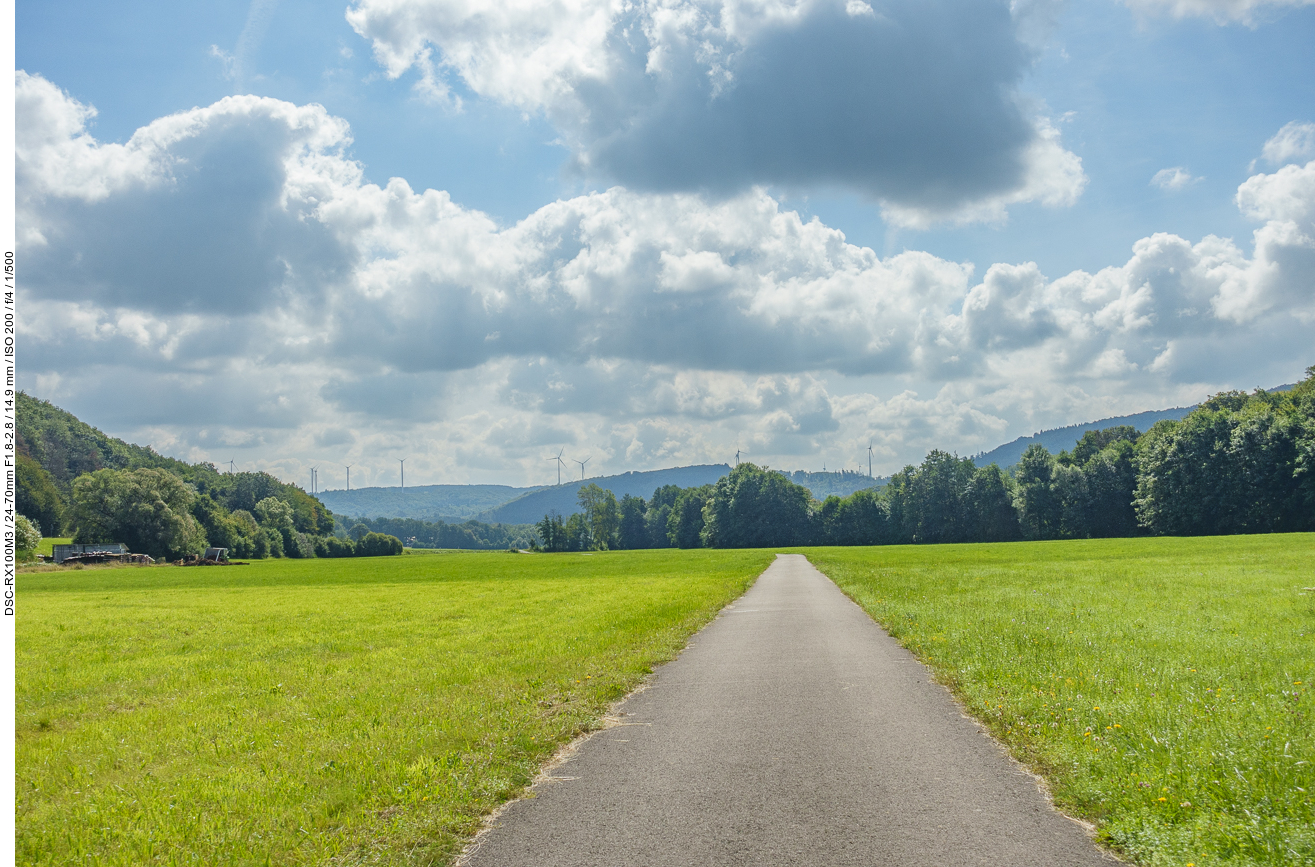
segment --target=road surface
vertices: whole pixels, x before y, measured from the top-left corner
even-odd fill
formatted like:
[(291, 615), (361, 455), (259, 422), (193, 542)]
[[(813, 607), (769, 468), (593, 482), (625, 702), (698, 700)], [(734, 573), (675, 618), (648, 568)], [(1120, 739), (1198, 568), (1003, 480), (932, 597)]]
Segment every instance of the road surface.
[(678, 659), (656, 671), (650, 686), (620, 704), (621, 724), (596, 733), (526, 799), (513, 803), (465, 855), (469, 867), (707, 867), (989, 865), (1005, 867), (1084, 867), (1119, 863), (1095, 848), (1078, 825), (1055, 812), (1029, 777), (928, 677), (930, 673), (800, 555), (781, 555), (748, 592), (695, 637)]

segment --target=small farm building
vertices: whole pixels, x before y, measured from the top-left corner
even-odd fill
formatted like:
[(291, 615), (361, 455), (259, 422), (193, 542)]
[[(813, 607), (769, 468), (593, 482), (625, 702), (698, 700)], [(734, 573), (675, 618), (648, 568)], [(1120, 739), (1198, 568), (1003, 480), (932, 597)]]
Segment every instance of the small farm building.
[(109, 555), (125, 555), (129, 553), (127, 546), (121, 543), (97, 543), (95, 544), (70, 544), (54, 545), (52, 551), (54, 563), (60, 563), (71, 557), (100, 554)]

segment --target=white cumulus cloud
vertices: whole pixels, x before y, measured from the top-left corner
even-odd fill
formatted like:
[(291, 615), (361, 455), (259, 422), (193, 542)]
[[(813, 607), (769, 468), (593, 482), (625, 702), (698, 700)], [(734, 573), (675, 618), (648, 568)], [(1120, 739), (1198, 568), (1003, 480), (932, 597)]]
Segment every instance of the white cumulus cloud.
[(1272, 165), (1281, 165), (1296, 160), (1315, 157), (1315, 123), (1292, 121), (1281, 128), (1278, 133), (1266, 142), (1262, 151), (1263, 158)]
[(882, 203), (889, 219), (908, 225), (1002, 219), (1007, 207), (1027, 201), (1064, 207), (1079, 196), (1086, 181), (1079, 158), (1063, 148), (1054, 125), (1024, 107), (1016, 86), (1033, 58), (1032, 32), (1043, 28), (1045, 2), (1014, 10), (1002, 0), (902, 0), (875, 8), (859, 0), (687, 0), (637, 4), (608, 0), (472, 4), (459, 0), (358, 0), (346, 16), (390, 76), (417, 73), (417, 88), (447, 99), (454, 81), (479, 96), (548, 117), (574, 154), (574, 169), (589, 177), (649, 191), (731, 195), (758, 185), (853, 188)]
[[(1238, 208), (1258, 224), (1250, 250), (1213, 235), (1195, 243), (1164, 233), (1140, 240), (1124, 264), (1051, 278), (1030, 262), (973, 267), (914, 250), (883, 258), (815, 219), (806, 221), (758, 187), (725, 198), (612, 189), (551, 203), (506, 228), (435, 190), (414, 191), (402, 178), (374, 185), (345, 153), (351, 131), (322, 108), (253, 97), (231, 98), (149, 123), (123, 144), (97, 142), (85, 127), (94, 112), (40, 77), (19, 73), (18, 191), (21, 253), (29, 279), (23, 305), (25, 381), (124, 430), (146, 431), (194, 458), (242, 448), (295, 477), (301, 466), (269, 455), (320, 454), (331, 445), (366, 468), (386, 449), (424, 442), (416, 467), (451, 479), (500, 473), (516, 482), (542, 472), (540, 446), (556, 443), (597, 449), (600, 471), (719, 459), (738, 442), (760, 459), (861, 451), (872, 436), (898, 464), (929, 447), (990, 448), (1011, 425), (1065, 421), (1036, 418), (1037, 408), (1109, 415), (1173, 398), (1226, 364), (1219, 345), (1272, 358), (1307, 352), (1315, 304), (1315, 162), (1254, 176), (1238, 189)], [(121, 402), (124, 387), (150, 400)]]

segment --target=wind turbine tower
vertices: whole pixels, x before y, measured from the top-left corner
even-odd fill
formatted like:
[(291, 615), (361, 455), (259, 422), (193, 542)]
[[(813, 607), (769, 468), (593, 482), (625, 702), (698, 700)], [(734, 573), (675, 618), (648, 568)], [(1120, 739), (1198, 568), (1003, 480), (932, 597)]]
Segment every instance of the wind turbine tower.
[(546, 458), (557, 462), (557, 485), (561, 485), (561, 469), (564, 463), (562, 456), (564, 452), (564, 448), (559, 451), (558, 456)]
[(592, 457), (586, 459), (583, 461), (575, 460), (576, 463), (580, 464), (581, 468), (581, 480), (583, 481), (585, 477), (584, 470), (585, 472), (585, 465)]
[(872, 456), (873, 448), (871, 442), (868, 448), (869, 466), (869, 478), (873, 478), (872, 460)]
[(405, 486), (404, 481), (404, 464), (406, 459), (399, 459), (399, 463), (401, 466), (401, 490), (405, 491), (404, 490)]
[(351, 465), (346, 465), (347, 480), (346, 485), (346, 490), (350, 491), (350, 471)]

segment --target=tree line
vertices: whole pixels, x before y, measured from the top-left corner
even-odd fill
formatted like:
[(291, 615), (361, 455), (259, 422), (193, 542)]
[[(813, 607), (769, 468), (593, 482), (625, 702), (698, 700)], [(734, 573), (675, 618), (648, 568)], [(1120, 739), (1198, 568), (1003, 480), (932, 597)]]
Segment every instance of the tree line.
[(123, 542), (130, 551), (170, 560), (200, 553), (208, 547), (228, 547), (230, 556), (242, 558), (294, 558), (376, 556), (402, 553), (402, 542), (393, 536), (369, 531), (354, 538), (338, 531), (331, 515), (311, 496), (264, 473), (239, 473), (229, 486), (200, 491), (166, 469), (141, 468), (121, 470), (103, 469), (80, 476), (72, 481), (70, 498), (60, 513), (42, 516), (55, 533), (70, 532), (75, 543)]
[(1315, 530), (1315, 370), (1312, 366), (1303, 381), (1286, 392), (1224, 392), (1211, 397), (1183, 419), (1159, 421), (1143, 434), (1127, 425), (1086, 432), (1073, 449), (1056, 455), (1034, 443), (1010, 471), (934, 449), (919, 466), (906, 466), (882, 487), (818, 500), (781, 473), (749, 463), (740, 464), (715, 484), (688, 489), (660, 487), (649, 500), (628, 495), (620, 499), (593, 484), (579, 490), (580, 512), (565, 517), (551, 512), (535, 526), (540, 546), (549, 551), (681, 547), (756, 547), (1008, 541), (1165, 535), (1207, 535)]
[(360, 538), (371, 532), (387, 534), (402, 539), (409, 548), (447, 548), (469, 550), (500, 550), (528, 547), (534, 540), (534, 530), (527, 525), (505, 524), (492, 524), (471, 520), (456, 525), (440, 521), (432, 522), (410, 518), (371, 518), (343, 519), (336, 516), (340, 525), (351, 525), (347, 532), (350, 538)]

